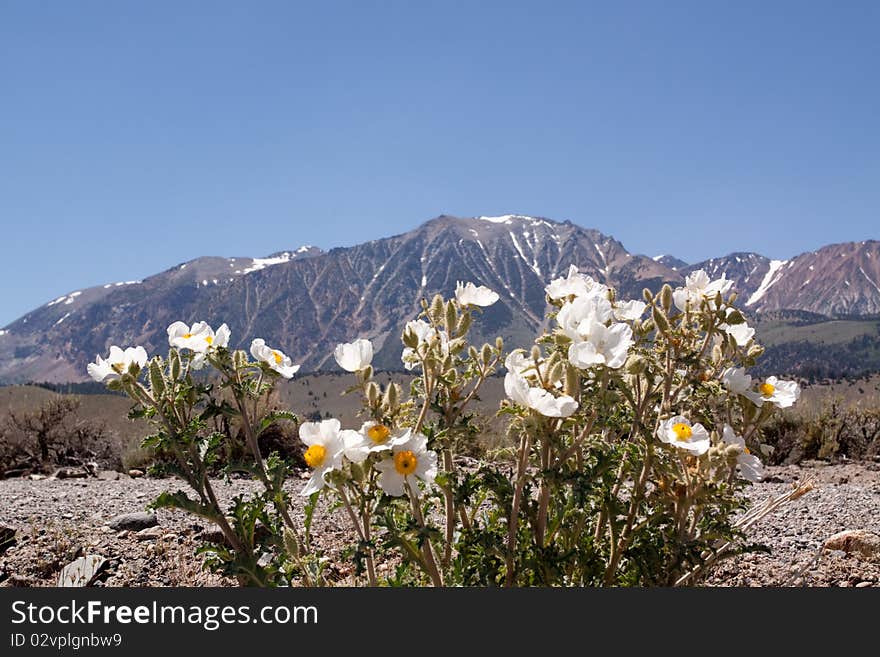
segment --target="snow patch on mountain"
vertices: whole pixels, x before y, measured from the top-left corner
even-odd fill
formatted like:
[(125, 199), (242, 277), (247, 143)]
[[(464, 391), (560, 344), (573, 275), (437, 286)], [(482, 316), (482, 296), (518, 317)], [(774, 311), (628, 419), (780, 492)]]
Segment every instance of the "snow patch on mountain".
[(745, 305), (750, 306), (760, 301), (773, 284), (775, 284), (781, 277), (776, 277), (777, 272), (785, 265), (790, 263), (787, 261), (775, 260), (771, 260), (769, 264), (769, 268), (757, 290), (750, 296)]

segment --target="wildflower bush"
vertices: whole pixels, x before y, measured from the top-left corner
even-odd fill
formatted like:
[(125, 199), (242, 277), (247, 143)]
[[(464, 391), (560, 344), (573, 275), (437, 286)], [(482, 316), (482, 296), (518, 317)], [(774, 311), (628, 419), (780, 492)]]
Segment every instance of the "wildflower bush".
[[(292, 378), (298, 369), (284, 353), (255, 338), (248, 352), (229, 349), (229, 328), (177, 322), (168, 328), (170, 352), (150, 359), (142, 347), (117, 348), (88, 367), (93, 378), (127, 394), (136, 402), (131, 414), (150, 418), (157, 430), (144, 444), (167, 455), (190, 490), (163, 493), (153, 506), (182, 509), (217, 524), (225, 540), (203, 546), (207, 567), (236, 577), (244, 585), (327, 585), (328, 559), (311, 542), (314, 515), (339, 508), (351, 524), (350, 556), (357, 582), (369, 585), (509, 586), (681, 585), (698, 583), (720, 558), (751, 548), (746, 529), (760, 517), (806, 491), (803, 486), (756, 509), (749, 509), (745, 488), (762, 477), (762, 460), (771, 450), (762, 440), (762, 428), (779, 408), (791, 407), (801, 394), (797, 383), (772, 377), (756, 382), (745, 372), (762, 353), (724, 278), (712, 281), (702, 270), (689, 275), (683, 288), (664, 287), (656, 297), (646, 289), (643, 300), (625, 300), (573, 267), (546, 287), (550, 326), (529, 348), (506, 350), (502, 340), (477, 346), (467, 340), (472, 322), (500, 297), (484, 286), (458, 284), (453, 298), (423, 300), (422, 311), (402, 332), (402, 363), (413, 375), (408, 391), (392, 381), (383, 392), (373, 379), (373, 346), (366, 338), (337, 346), (334, 355), (339, 366), (354, 376), (347, 393), (362, 397), (362, 426), (345, 428), (335, 419), (301, 423), (298, 431), (311, 477), (300, 491), (290, 491), (291, 463), (274, 453), (264, 458), (259, 447), (260, 432), (293, 414), (273, 410), (267, 400), (280, 380)], [(506, 396), (498, 412), (505, 419), (510, 448), (492, 460), (469, 458), (480, 428), (472, 406), (487, 378), (503, 371)], [(261, 484), (258, 495), (237, 497), (227, 509), (219, 503), (210, 477), (225, 450), (226, 432), (217, 431), (218, 419), (242, 432), (248, 454), (224, 470), (247, 472)], [(304, 513), (294, 512), (291, 494), (305, 497)], [(390, 576), (379, 577), (378, 563), (393, 564)], [(193, 375), (210, 367), (212, 377)]]

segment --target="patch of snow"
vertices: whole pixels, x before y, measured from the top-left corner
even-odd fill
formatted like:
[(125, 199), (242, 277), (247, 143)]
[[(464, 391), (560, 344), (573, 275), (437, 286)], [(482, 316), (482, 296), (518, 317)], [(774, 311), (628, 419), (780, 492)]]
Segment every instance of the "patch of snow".
[(427, 282), (426, 278), (427, 277), (423, 274), (421, 278), (421, 286), (422, 288), (426, 287)]
[(850, 282), (847, 280), (844, 281), (845, 285), (849, 287), (850, 286)]
[(743, 262), (742, 261), (741, 258), (737, 256), (736, 258), (735, 256), (736, 261), (739, 263)]
[(516, 249), (518, 253), (523, 260), (539, 277), (541, 276), (540, 271), (536, 264), (530, 263), (526, 257), (515, 235), (511, 232), (509, 234)]
[(814, 266), (810, 265), (809, 268), (810, 271), (813, 271), (814, 270)]
[(102, 287), (105, 289), (109, 289), (108, 288), (112, 287), (112, 284), (106, 284)]
[(186, 268), (187, 266), (186, 262), (185, 264), (182, 264), (180, 268), (181, 270)]
[(214, 284), (217, 285), (218, 283), (218, 279), (212, 279)]
[(776, 275), (780, 268), (787, 264), (787, 261), (773, 260), (769, 263), (769, 268), (757, 290), (750, 296), (745, 305), (748, 306), (755, 304), (761, 299), (773, 284), (780, 279)]
[(63, 301), (67, 298), (67, 295), (62, 295), (62, 296), (52, 301), (47, 304), (47, 307), (50, 307)]
[(0, 336), (6, 335), (9, 332), (6, 330), (0, 330)]
[(67, 313), (54, 323), (57, 325), (61, 323), (70, 316), (70, 313)]
[(867, 274), (861, 266), (859, 268), (860, 271), (868, 282), (879, 292), (880, 292), (880, 288)]
[(246, 274), (264, 269), (267, 267), (288, 262), (291, 258), (292, 254), (289, 252), (282, 252), (279, 256), (266, 258), (254, 258), (250, 267), (240, 270), (240, 273)]
[(203, 279), (201, 283), (203, 286), (207, 286), (208, 285), (208, 281), (205, 279)]

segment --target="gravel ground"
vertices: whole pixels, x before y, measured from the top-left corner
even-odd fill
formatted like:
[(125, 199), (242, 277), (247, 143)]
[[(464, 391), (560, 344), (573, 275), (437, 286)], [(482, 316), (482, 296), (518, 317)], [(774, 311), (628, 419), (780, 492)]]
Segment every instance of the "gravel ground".
[[(97, 553), (109, 560), (109, 567), (97, 585), (110, 586), (203, 586), (232, 585), (232, 581), (201, 571), (199, 558), (194, 555), (204, 523), (180, 512), (158, 511), (159, 527), (149, 539), (132, 532), (111, 530), (106, 523), (117, 514), (140, 511), (163, 490), (176, 488), (174, 480), (124, 477), (115, 480), (89, 479), (0, 480), (0, 523), (17, 527), (17, 544), (0, 556), (0, 586), (53, 586), (62, 567), (78, 556)], [(763, 519), (752, 531), (755, 541), (771, 548), (771, 554), (755, 553), (743, 555), (719, 564), (708, 584), (723, 586), (880, 586), (880, 563), (838, 551), (821, 550), (825, 539), (842, 530), (859, 529), (880, 534), (880, 463), (826, 464), (814, 461), (797, 466), (769, 468), (767, 480), (750, 488), (750, 495), (758, 502), (787, 491), (796, 480), (811, 476), (816, 486), (813, 491)], [(317, 540), (334, 563), (346, 563), (336, 557), (341, 547), (351, 544), (351, 532), (341, 512), (330, 514), (318, 510), (313, 532)], [(223, 502), (254, 489), (253, 483), (245, 480), (215, 484)], [(349, 583), (350, 567), (341, 565), (332, 574), (341, 584)], [(291, 481), (292, 490), (299, 487), (299, 482)]]

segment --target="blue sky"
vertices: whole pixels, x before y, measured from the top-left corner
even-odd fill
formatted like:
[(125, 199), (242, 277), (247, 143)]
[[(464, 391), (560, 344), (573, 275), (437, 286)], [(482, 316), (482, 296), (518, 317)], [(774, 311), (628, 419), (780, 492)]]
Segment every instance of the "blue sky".
[(0, 0), (0, 326), (65, 292), (107, 282), (140, 278), (200, 255), (256, 256), (302, 245), (344, 246), (409, 230), (433, 216), (520, 213), (568, 220), (613, 235), (634, 253), (673, 253), (690, 262), (742, 249), (784, 258), (828, 243), (880, 237), (880, 38), (880, 3), (872, 2), (314, 2), (47, 2)]

